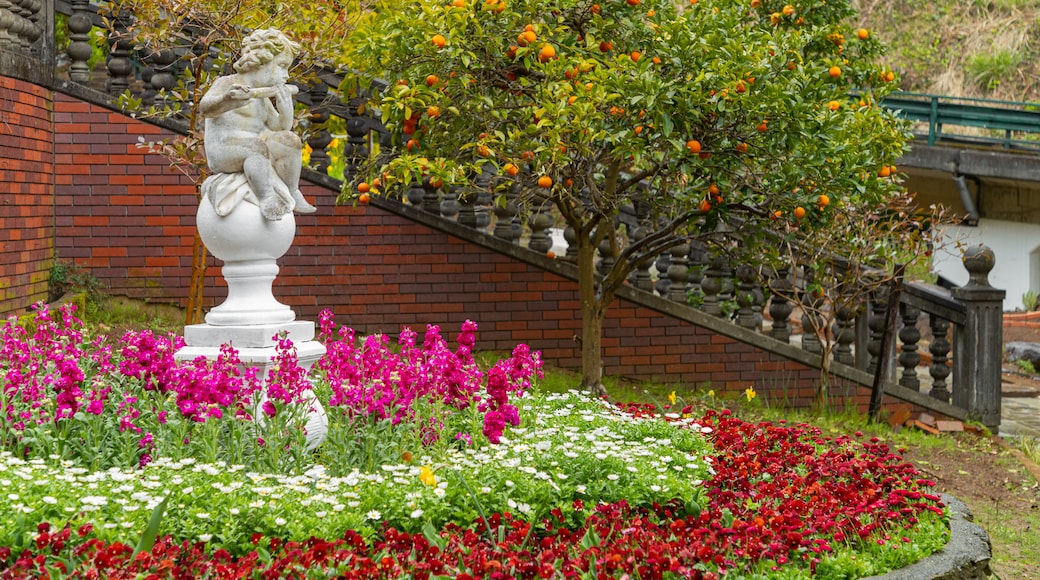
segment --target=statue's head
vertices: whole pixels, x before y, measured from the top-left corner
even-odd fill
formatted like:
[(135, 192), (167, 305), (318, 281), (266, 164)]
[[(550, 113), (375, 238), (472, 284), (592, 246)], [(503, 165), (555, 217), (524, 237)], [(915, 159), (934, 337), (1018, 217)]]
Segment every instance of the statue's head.
[(292, 57), (299, 48), (299, 44), (291, 40), (282, 31), (275, 29), (260, 29), (251, 33), (243, 39), (240, 58), (232, 65), (237, 73), (250, 72), (271, 61), (280, 54), (287, 53)]

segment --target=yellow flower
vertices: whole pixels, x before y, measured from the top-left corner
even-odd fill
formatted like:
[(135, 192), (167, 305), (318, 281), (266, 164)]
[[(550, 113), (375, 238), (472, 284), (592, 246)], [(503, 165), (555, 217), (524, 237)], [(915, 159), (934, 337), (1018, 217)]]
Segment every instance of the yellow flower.
[(752, 401), (757, 395), (756, 391), (754, 390), (753, 386), (750, 386), (744, 391), (748, 402)]
[(714, 390), (709, 390), (707, 394), (708, 397), (714, 399), (715, 395)]
[(425, 485), (432, 487), (436, 486), (437, 482), (433, 471), (430, 467), (426, 466), (422, 466), (420, 469), (419, 478)]
[(676, 399), (676, 395), (674, 390), (673, 389), (668, 396), (668, 400), (671, 405), (675, 405)]

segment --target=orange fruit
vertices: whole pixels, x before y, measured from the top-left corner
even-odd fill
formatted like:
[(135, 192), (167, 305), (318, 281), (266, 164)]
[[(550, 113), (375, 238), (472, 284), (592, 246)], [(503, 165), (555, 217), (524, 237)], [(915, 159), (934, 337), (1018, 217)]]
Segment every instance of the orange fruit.
[(782, 14), (786, 16), (792, 16), (795, 12), (795, 8), (791, 5), (785, 5), (782, 9)]
[(759, 132), (766, 132), (768, 129), (767, 120), (763, 120), (756, 128)]
[(879, 171), (878, 173), (879, 177), (886, 178), (890, 176), (891, 175), (891, 171), (889, 167), (887, 166), (882, 166)]
[(759, 8), (761, 5), (761, 1), (759, 0), (751, 0), (750, 5), (753, 8)]
[(550, 250), (546, 252), (546, 257), (550, 259), (554, 259), (555, 257), (555, 253), (551, 250)]
[(860, 28), (857, 32), (857, 36), (860, 40), (864, 40), (868, 39), (870, 34), (869, 30), (864, 28)]
[(525, 24), (524, 30), (525, 32), (530, 31), (534, 31), (534, 27), (533, 24), (527, 24), (526, 26)]
[(655, 64), (659, 64), (661, 63), (661, 59), (658, 57), (654, 57), (653, 56), (652, 61)]
[(707, 200), (702, 200), (699, 205), (699, 210), (703, 213), (708, 213), (712, 207), (711, 203)]
[(537, 34), (532, 30), (528, 30), (521, 33), (517, 38), (517, 42), (519, 46), (524, 47), (529, 45), (537, 40)]
[(696, 140), (689, 140), (686, 144), (687, 150), (688, 148), (689, 153), (694, 154), (700, 153), (702, 147), (700, 142)]
[(743, 93), (746, 91), (746, 87), (744, 82), (742, 81), (738, 81), (735, 87), (735, 92), (739, 93)]
[(839, 101), (835, 100), (831, 100), (828, 104), (828, 108), (832, 111), (836, 111), (840, 108), (841, 104)]
[(578, 97), (573, 95), (569, 97), (567, 101), (569, 105), (575, 104), (573, 103), (576, 102), (578, 98)]
[(512, 176), (516, 176), (519, 172), (519, 168), (516, 164), (508, 163), (503, 166), (503, 169), (507, 175)]
[(640, 135), (643, 130), (643, 126), (641, 125), (634, 127), (634, 131), (635, 135)]
[(434, 177), (429, 180), (429, 184), (434, 188), (439, 188), (443, 185), (443, 181), (439, 178)]
[(416, 124), (414, 123), (404, 122), (402, 129), (403, 134), (408, 135), (414, 134), (416, 130)]
[(601, 8), (599, 4), (593, 4), (590, 8), (590, 12), (594, 14), (601, 14)]
[(530, 160), (534, 158), (534, 154), (533, 152), (528, 150), (521, 153), (521, 159), (526, 160)]
[(895, 78), (894, 72), (892, 71), (886, 71), (888, 72), (884, 73), (883, 78), (886, 82), (892, 82)]
[(708, 189), (708, 193), (712, 196), (714, 197), (718, 197), (720, 193), (720, 191), (717, 185), (713, 183), (709, 185)]
[(626, 3), (630, 6), (638, 6), (641, 2), (641, 0), (626, 0)]
[(802, 207), (800, 206), (795, 208), (793, 212), (794, 217), (799, 220), (805, 217), (806, 213), (806, 210)]
[(430, 74), (425, 78), (425, 82), (427, 86), (431, 87), (439, 83), (440, 79), (436, 75)]
[(829, 205), (830, 201), (829, 197), (824, 194), (818, 197), (818, 204), (821, 209), (826, 207)]
[(740, 153), (745, 153), (748, 149), (749, 145), (745, 142), (741, 142), (736, 145), (735, 149)]
[(372, 197), (367, 193), (362, 193), (358, 198), (358, 202), (363, 205), (367, 205), (370, 201), (370, 197)]
[(418, 148), (419, 144), (418, 140), (416, 139), (411, 139), (406, 143), (406, 147), (408, 151), (413, 151), (413, 150)]
[(464, 8), (466, 4), (465, 5), (465, 0), (452, 0), (451, 4), (453, 7), (460, 8)]
[(638, 51), (633, 51), (630, 53), (630, 57), (633, 62), (638, 62), (642, 56), (640, 52)]
[(572, 80), (577, 77), (579, 73), (577, 68), (572, 68), (574, 69), (569, 69), (564, 72), (565, 79)]
[(545, 44), (541, 49), (539, 53), (539, 62), (546, 62), (555, 57), (556, 51), (554, 47), (550, 44)]
[(544, 176), (539, 177), (537, 181), (538, 186), (542, 188), (547, 189), (551, 188), (553, 184), (553, 180), (548, 176)]
[(430, 106), (427, 110), (427, 116), (432, 118), (436, 118), (440, 116), (441, 112), (439, 106)]
[(358, 192), (362, 194), (370, 192), (371, 186), (366, 182), (360, 182), (357, 186)]
[(836, 78), (840, 77), (842, 73), (841, 68), (835, 65), (829, 68), (828, 73), (831, 78)]
[(479, 145), (477, 149), (477, 154), (483, 157), (487, 157), (491, 155), (490, 149), (485, 145)]
[(613, 47), (612, 43), (611, 43), (607, 41), (601, 41), (599, 45), (599, 48), (601, 52), (609, 52)]
[(440, 34), (435, 34), (431, 39), (432, 44), (439, 49), (446, 47), (446, 38)]

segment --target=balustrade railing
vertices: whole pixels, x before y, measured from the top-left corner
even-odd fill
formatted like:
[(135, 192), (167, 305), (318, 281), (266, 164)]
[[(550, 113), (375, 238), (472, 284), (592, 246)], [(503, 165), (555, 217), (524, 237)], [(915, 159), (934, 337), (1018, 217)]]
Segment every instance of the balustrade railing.
[[(832, 342), (831, 361), (872, 374), (882, 356), (894, 356), (898, 366), (889, 382), (964, 410), (962, 414), (996, 430), (1000, 420), (1001, 309), (1004, 292), (990, 287), (986, 276), (993, 264), (993, 253), (986, 247), (970, 247), (964, 262), (971, 279), (964, 287), (948, 290), (914, 282), (905, 283), (899, 295), (898, 353), (881, 353), (888, 294), (880, 287), (859, 304), (827, 304), (828, 294), (804, 291), (809, 270), (792, 263), (767, 271), (744, 264), (733, 264), (726, 253), (700, 239), (691, 239), (656, 257), (641, 260), (628, 278), (631, 286), (669, 301), (686, 304), (706, 314), (786, 344), (794, 344), (809, 352), (821, 353), (821, 337)], [(388, 199), (483, 232), (543, 255), (551, 249), (562, 260), (574, 259), (574, 231), (562, 229), (549, 199), (518, 206), (519, 183), (499, 190), (502, 200), (492, 204), (491, 193), (500, 180), (489, 167), (468, 186), (452, 189), (432, 184), (428, 179), (388, 195)], [(329, 71), (316, 84), (302, 88), (297, 99), (310, 109), (308, 138), (312, 168), (324, 172), (335, 158), (342, 158), (343, 178), (351, 182), (377, 142), (383, 155), (390, 151), (390, 135), (377, 119), (364, 111), (365, 90), (383, 90), (386, 84), (377, 81), (370, 87), (360, 87), (348, 98), (338, 93), (341, 77)], [(130, 37), (116, 29), (110, 38), (106, 88), (114, 95), (129, 89), (152, 99), (170, 89), (175, 81), (173, 68), (181, 55), (171, 52), (133, 51)], [(67, 15), (68, 80), (100, 86), (87, 63), (91, 53), (88, 34), (100, 21), (96, 7), (85, 0), (57, 1), (55, 9)], [(54, 34), (40, 26), (40, 0), (0, 0), (0, 49), (39, 46), (39, 37)], [(650, 214), (638, 202), (622, 213), (623, 230), (635, 239), (645, 236)], [(602, 274), (612, 267), (611, 239), (601, 249), (597, 266)], [(329, 120), (337, 117), (346, 134), (333, 135), (328, 132)], [(822, 333), (809, 330), (824, 327), (827, 309), (832, 309), (832, 325)], [(114, 20), (117, 26), (126, 26), (133, 15), (123, 14)], [(922, 327), (927, 330), (931, 340), (922, 345)], [(340, 144), (335, 151), (327, 150), (334, 139)], [(146, 53), (145, 62), (130, 61)]]

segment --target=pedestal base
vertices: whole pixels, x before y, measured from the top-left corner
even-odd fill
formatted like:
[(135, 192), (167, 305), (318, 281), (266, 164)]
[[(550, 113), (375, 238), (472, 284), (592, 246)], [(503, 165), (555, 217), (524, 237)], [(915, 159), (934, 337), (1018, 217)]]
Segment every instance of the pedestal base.
[[(296, 347), (299, 366), (309, 373), (310, 369), (326, 352), (325, 345), (312, 340), (314, 336), (314, 323), (310, 321), (294, 321), (289, 323), (240, 326), (216, 326), (205, 324), (187, 326), (184, 333), (186, 345), (175, 353), (174, 358), (178, 361), (191, 361), (201, 356), (211, 360), (218, 356), (222, 345), (229, 344), (237, 350), (239, 359), (245, 367), (258, 369), (258, 376), (265, 381), (276, 354), (277, 335), (285, 331)], [(313, 391), (309, 391), (309, 400), (304, 403), (312, 407), (307, 417), (306, 430), (307, 450), (313, 450), (325, 440), (328, 430), (328, 418), (321, 403), (316, 398)], [(263, 404), (264, 400), (257, 401), (257, 406)], [(261, 413), (254, 413), (254, 417), (261, 417)]]

